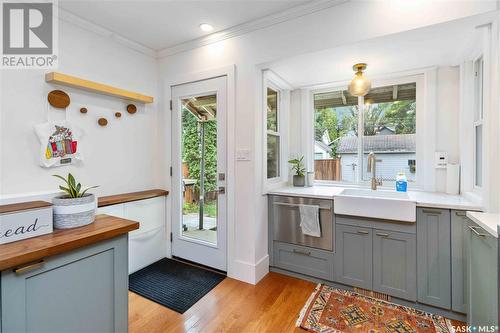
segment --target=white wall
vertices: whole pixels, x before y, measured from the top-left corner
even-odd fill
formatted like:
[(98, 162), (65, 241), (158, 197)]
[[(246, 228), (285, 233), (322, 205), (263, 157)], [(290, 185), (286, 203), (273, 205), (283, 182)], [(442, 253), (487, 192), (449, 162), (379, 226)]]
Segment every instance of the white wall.
[[(58, 190), (59, 181), (50, 175), (71, 172), (84, 184), (101, 186), (93, 192), (100, 194), (114, 194), (154, 188), (162, 185), (158, 160), (159, 154), (157, 122), (158, 111), (156, 102), (145, 106), (137, 104), (138, 112), (132, 116), (125, 111), (126, 101), (115, 98), (66, 87), (58, 87), (44, 82), (45, 70), (3, 70), (1, 81), (2, 87), (0, 141), (1, 156), (0, 165), (0, 196), (29, 192)], [(156, 60), (125, 47), (106, 38), (63, 21), (59, 22), (59, 67), (57, 71), (153, 96), (158, 100), (158, 73)], [(46, 169), (38, 166), (39, 143), (33, 129), (34, 125), (50, 119), (62, 119), (66, 116), (84, 131), (85, 135), (79, 143), (85, 159), (82, 165)], [(47, 111), (47, 93), (54, 89), (62, 89), (70, 95), (71, 103), (66, 112), (54, 109)], [(108, 127), (97, 126), (97, 119), (103, 116), (108, 119)], [(79, 109), (84, 106), (89, 110), (86, 115), (80, 114)], [(119, 120), (113, 116), (116, 111), (123, 113)]]
[[(236, 162), (235, 189), (235, 221), (229, 221), (235, 224), (234, 238), (235, 249), (231, 249), (234, 258), (233, 269), (228, 274), (252, 283), (258, 281), (265, 270), (260, 267), (267, 265), (267, 217), (266, 198), (262, 194), (261, 184), (262, 164), (262, 121), (260, 109), (261, 99), (261, 85), (260, 64), (303, 53), (312, 52), (358, 41), (438, 23), (495, 9), (496, 2), (419, 2), (413, 6), (404, 1), (353, 1), (329, 9), (216, 43), (160, 59), (161, 75), (162, 79), (167, 80), (189, 73), (203, 72), (209, 69), (236, 64), (236, 97), (234, 113), (236, 118), (235, 128), (229, 129), (233, 133), (237, 133), (234, 138), (236, 149), (250, 149), (252, 153), (252, 162)], [(170, 141), (168, 125), (164, 134), (167, 150)], [(341, 33), (345, 28), (349, 26), (349, 33)], [(169, 124), (169, 118), (164, 118), (165, 123)], [(292, 100), (297, 96), (292, 93)], [(165, 184), (169, 187), (169, 179)]]
[[(460, 72), (459, 67), (440, 67), (437, 71), (437, 81), (436, 120), (436, 151), (444, 151), (448, 153), (449, 163), (459, 163), (459, 136), (460, 76)], [(435, 184), (435, 190), (439, 192), (446, 192), (446, 169), (436, 169)]]

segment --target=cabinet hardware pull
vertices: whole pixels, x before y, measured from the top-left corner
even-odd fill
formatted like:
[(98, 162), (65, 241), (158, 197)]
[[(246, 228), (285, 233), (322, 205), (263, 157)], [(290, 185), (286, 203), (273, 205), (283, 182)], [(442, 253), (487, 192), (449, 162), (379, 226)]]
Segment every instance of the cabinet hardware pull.
[(323, 206), (319, 204), (311, 203), (313, 204), (305, 204), (295, 203), (277, 202), (272, 203), (275, 205), (284, 206), (295, 207), (297, 208), (301, 206), (317, 206), (322, 210), (326, 210), (331, 211), (333, 207), (329, 206)]
[(478, 236), (483, 237), (489, 236), (487, 234), (481, 233), (476, 230), (477, 228), (481, 229), (483, 228), (472, 226), (468, 226), (468, 227), (472, 232)]
[(32, 270), (38, 269), (42, 267), (44, 263), (44, 260), (40, 260), (40, 261), (28, 264), (28, 265), (16, 268), (12, 271), (17, 274), (22, 274)]
[(389, 237), (390, 235), (386, 233), (381, 233), (377, 232), (376, 235), (378, 236), (385, 237)]
[(437, 210), (433, 210), (423, 209), (422, 212), (430, 214), (441, 214), (441, 211)]
[(466, 213), (462, 211), (457, 211), (455, 212), (456, 216), (466, 216)]
[(302, 251), (294, 249), (293, 248), (293, 253), (299, 254), (301, 255), (310, 256), (311, 254), (311, 252)]
[(365, 235), (370, 233), (367, 231), (361, 230), (357, 230), (357, 233), (360, 234), (365, 234)]

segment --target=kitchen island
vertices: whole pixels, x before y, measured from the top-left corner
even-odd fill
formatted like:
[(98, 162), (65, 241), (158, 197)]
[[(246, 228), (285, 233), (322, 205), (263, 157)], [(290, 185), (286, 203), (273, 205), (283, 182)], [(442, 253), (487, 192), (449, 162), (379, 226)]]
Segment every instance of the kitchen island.
[(7, 244), (0, 245), (0, 263), (1, 277), (0, 281), (1, 321), (0, 332), (127, 332), (128, 326), (128, 232), (139, 228), (138, 222), (105, 215), (98, 215), (94, 223), (78, 228), (54, 231), (53, 233)]

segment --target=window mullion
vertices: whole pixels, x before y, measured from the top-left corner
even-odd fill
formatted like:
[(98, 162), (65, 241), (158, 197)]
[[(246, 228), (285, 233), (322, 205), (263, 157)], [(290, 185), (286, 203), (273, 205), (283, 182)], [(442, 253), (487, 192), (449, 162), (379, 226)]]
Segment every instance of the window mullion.
[(358, 138), (357, 142), (358, 144), (357, 148), (358, 160), (358, 168), (357, 173), (358, 179), (358, 183), (361, 183), (363, 180), (363, 147), (364, 125), (364, 97), (360, 96), (358, 99)]

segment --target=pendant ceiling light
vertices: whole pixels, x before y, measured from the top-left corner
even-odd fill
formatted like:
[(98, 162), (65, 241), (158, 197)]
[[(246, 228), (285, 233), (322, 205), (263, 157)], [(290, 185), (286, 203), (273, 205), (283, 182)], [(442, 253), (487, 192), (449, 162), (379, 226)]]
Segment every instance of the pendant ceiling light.
[(356, 72), (354, 77), (351, 81), (348, 88), (349, 93), (353, 96), (364, 96), (370, 91), (371, 87), (371, 82), (363, 75), (363, 71), (366, 69), (367, 65), (364, 63), (358, 63), (353, 66), (353, 70)]

